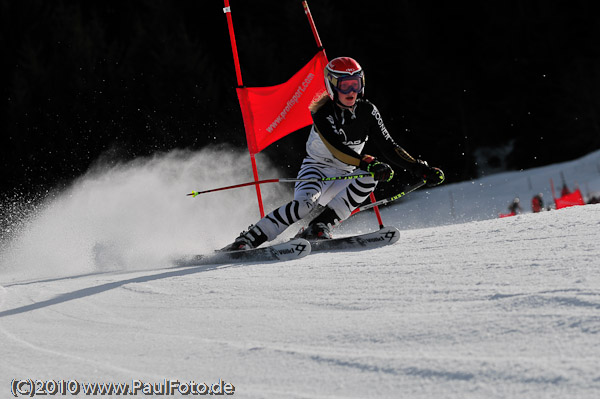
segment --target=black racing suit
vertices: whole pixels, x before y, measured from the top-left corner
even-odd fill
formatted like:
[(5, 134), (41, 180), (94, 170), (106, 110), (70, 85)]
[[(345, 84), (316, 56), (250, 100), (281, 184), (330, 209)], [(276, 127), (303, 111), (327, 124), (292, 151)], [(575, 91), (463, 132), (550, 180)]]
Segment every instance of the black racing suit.
[(307, 153), (318, 161), (335, 165), (340, 169), (350, 171), (359, 166), (366, 154), (362, 154), (363, 148), (368, 139), (373, 140), (380, 153), (393, 165), (403, 168), (409, 168), (415, 164), (416, 160), (394, 141), (387, 130), (376, 106), (367, 100), (358, 99), (353, 110), (340, 108), (331, 101), (327, 102), (312, 114), (314, 123), (307, 145)]

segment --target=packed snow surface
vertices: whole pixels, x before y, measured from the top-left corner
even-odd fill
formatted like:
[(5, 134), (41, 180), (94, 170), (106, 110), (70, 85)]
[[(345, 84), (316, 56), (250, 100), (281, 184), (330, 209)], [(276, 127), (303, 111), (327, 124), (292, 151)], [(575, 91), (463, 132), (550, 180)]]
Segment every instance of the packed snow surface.
[[(42, 204), (24, 220), (5, 229), (0, 264), (0, 397), (12, 397), (13, 379), (151, 384), (157, 389), (170, 380), (216, 388), (226, 385), (236, 398), (600, 398), (600, 205), (589, 205), (532, 214), (527, 207), (532, 195), (542, 191), (547, 204), (551, 203), (550, 177), (558, 187), (563, 176), (570, 185), (578, 184), (586, 196), (600, 191), (600, 151), (571, 162), (532, 170), (494, 175), (471, 182), (442, 186), (413, 193), (404, 200), (382, 210), (384, 222), (402, 230), (400, 242), (376, 250), (320, 253), (292, 262), (234, 264), (173, 268), (168, 259), (180, 253), (209, 251), (227, 243), (257, 218), (253, 187), (194, 198), (184, 196), (190, 190), (239, 183), (239, 153), (205, 151), (165, 155), (109, 168), (100, 166)], [(342, 235), (377, 229), (373, 215), (367, 212), (343, 223), (338, 233)], [(268, 209), (289, 198), (289, 189), (264, 186)], [(515, 195), (520, 197), (525, 212), (515, 217), (498, 218)], [(222, 165), (231, 163), (231, 171), (214, 180), (210, 166), (217, 156)], [(260, 177), (272, 177), (272, 169), (264, 169)], [(185, 397), (176, 389), (171, 397)]]

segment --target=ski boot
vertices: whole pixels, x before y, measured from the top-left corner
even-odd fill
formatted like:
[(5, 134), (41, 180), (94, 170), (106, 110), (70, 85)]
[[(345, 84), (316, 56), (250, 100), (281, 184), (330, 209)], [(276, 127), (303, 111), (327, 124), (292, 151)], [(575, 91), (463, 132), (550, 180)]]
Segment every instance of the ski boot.
[(333, 239), (331, 231), (340, 221), (340, 219), (332, 208), (326, 207), (324, 211), (311, 221), (308, 226), (300, 231), (296, 236), (296, 238), (303, 238), (307, 240), (324, 240)]
[(296, 236), (296, 238), (302, 238), (310, 241), (332, 239), (331, 230), (327, 224), (323, 223), (318, 223), (314, 224), (310, 223), (307, 227), (302, 229)]
[(255, 225), (248, 227), (248, 230), (243, 232), (237, 237), (233, 243), (221, 249), (221, 251), (236, 251), (253, 249), (258, 247), (263, 243), (267, 241), (267, 237), (259, 227)]

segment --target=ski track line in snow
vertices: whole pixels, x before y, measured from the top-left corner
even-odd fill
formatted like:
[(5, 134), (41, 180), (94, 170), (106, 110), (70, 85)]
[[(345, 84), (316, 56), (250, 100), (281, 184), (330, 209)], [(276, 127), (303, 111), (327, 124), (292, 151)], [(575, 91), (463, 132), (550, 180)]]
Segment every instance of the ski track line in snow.
[[(165, 377), (163, 376), (139, 372), (137, 371), (121, 367), (109, 363), (96, 361), (92, 359), (86, 358), (79, 356), (42, 347), (25, 340), (9, 332), (2, 325), (1, 319), (0, 322), (0, 332), (9, 339), (25, 347), (41, 352), (70, 359), (86, 364), (95, 365), (105, 369), (120, 372), (126, 375), (146, 376), (147, 377), (159, 380)], [(4, 287), (0, 285), (0, 308), (2, 308), (8, 294), (8, 290)], [(32, 305), (22, 307), (23, 312), (28, 311), (23, 309), (33, 310), (44, 306), (36, 306)], [(10, 315), (11, 311), (0, 312), (0, 318)], [(44, 301), (41, 303), (61, 303), (61, 300), (55, 302), (51, 301)], [(17, 312), (11, 314), (17, 314), (22, 312)], [(45, 306), (49, 306), (49, 304), (43, 304)]]
[[(165, 375), (159, 375), (143, 373), (104, 362), (100, 362), (64, 352), (48, 349), (25, 340), (9, 332), (2, 326), (1, 319), (9, 316), (16, 315), (95, 295), (118, 288), (124, 288), (127, 284), (140, 283), (214, 270), (224, 265), (202, 265), (204, 266), (172, 269), (168, 268), (162, 273), (140, 276), (118, 281), (101, 284), (58, 295), (53, 298), (6, 310), (0, 312), (0, 332), (9, 339), (21, 345), (36, 351), (63, 357), (84, 363), (96, 365), (108, 370), (118, 371), (126, 375), (143, 376), (157, 380), (163, 379)], [(34, 285), (40, 283), (54, 282), (79, 278), (107, 275), (132, 274), (131, 270), (121, 272), (95, 273), (34, 281), (20, 282), (7, 285), (8, 287), (15, 286)], [(7, 288), (0, 285), (0, 309), (4, 306), (8, 292)], [(148, 270), (139, 272), (147, 274)]]
[[(98, 366), (108, 370), (118, 371), (126, 375), (136, 375), (141, 376), (145, 374), (134, 370), (129, 369), (117, 366), (116, 365), (104, 362), (100, 362), (87, 358), (63, 352), (53, 350), (34, 344), (19, 337), (11, 333), (4, 328), (0, 321), (0, 332), (9, 339), (25, 347), (41, 352), (74, 360), (86, 364), (90, 364)], [(2, 306), (8, 293), (6, 288), (0, 285), (0, 293), (2, 294), (0, 297), (0, 308)], [(163, 377), (156, 375), (146, 375), (150, 377), (159, 379)], [(1, 315), (1, 311), (0, 317), (4, 317), (6, 315)]]
[(94, 360), (63, 352), (56, 351), (33, 344), (14, 335), (7, 331), (0, 325), (0, 330), (5, 336), (21, 345), (39, 352), (41, 352), (66, 358), (75, 360), (82, 363), (91, 364), (101, 367), (108, 370), (118, 371), (126, 375), (134, 375), (141, 376), (146, 375), (149, 377), (155, 378), (159, 380), (165, 377), (162, 376), (154, 375), (149, 375), (134, 370), (128, 369), (104, 362), (99, 362)]
[(63, 281), (80, 279), (90, 277), (99, 276), (107, 274), (117, 274), (117, 272), (94, 272), (88, 273), (74, 275), (68, 276), (70, 275), (37, 280), (32, 280), (14, 281), (8, 284), (5, 284), (4, 287), (7, 288), (17, 286), (24, 286), (42, 283), (47, 283)]

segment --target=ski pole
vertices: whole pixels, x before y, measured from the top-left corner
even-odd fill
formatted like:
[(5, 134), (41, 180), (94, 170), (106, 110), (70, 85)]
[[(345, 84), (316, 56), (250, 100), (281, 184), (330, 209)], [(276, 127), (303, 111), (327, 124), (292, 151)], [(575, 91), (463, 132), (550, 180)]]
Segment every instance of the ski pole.
[(409, 187), (404, 191), (391, 197), (385, 198), (369, 204), (360, 207), (355, 209), (352, 214), (362, 211), (370, 209), (380, 205), (386, 204), (394, 201), (422, 187), (426, 184), (426, 180), (420, 180), (420, 181)]
[(186, 196), (189, 196), (195, 197), (201, 194), (248, 186), (267, 183), (278, 183), (301, 182), (313, 182), (332, 181), (339, 180), (356, 179), (360, 178), (373, 176), (372, 173), (368, 173), (364, 174), (359, 174), (336, 176), (332, 177), (316, 178), (284, 178), (268, 179), (256, 181), (249, 182), (202, 191), (193, 191)]

